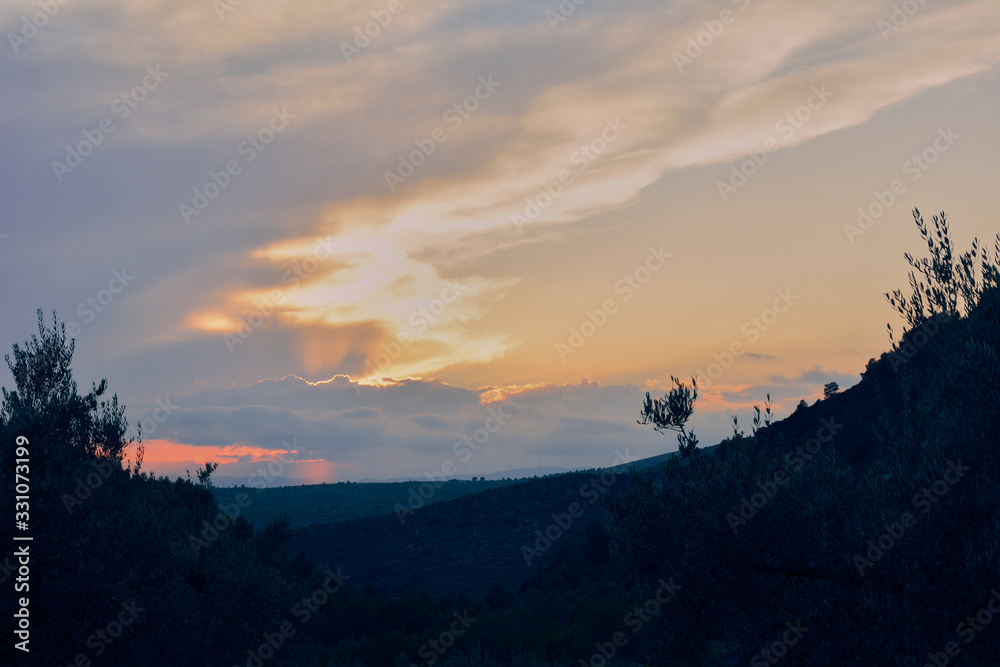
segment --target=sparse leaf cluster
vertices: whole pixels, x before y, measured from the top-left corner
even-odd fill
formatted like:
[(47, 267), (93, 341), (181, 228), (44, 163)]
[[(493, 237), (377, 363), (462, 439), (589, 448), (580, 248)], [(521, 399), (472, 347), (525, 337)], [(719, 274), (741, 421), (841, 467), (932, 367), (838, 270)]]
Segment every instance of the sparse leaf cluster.
[(687, 431), (685, 425), (694, 411), (694, 405), (698, 395), (696, 378), (692, 377), (690, 387), (672, 375), (671, 379), (675, 386), (661, 399), (652, 399), (648, 391), (638, 423), (643, 425), (652, 424), (655, 430), (659, 432), (668, 430), (678, 432), (678, 450), (685, 459), (696, 454), (698, 441), (693, 431)]
[[(993, 580), (1000, 551), (1000, 489), (1000, 287), (998, 281), (1000, 238), (993, 258), (974, 241), (971, 251), (955, 258), (943, 212), (929, 231), (916, 210), (913, 215), (932, 255), (926, 259), (908, 258), (913, 295), (905, 300), (898, 291), (886, 297), (911, 328), (934, 318), (934, 331), (907, 331), (922, 356), (898, 371), (893, 354), (871, 362), (860, 387), (835, 404), (822, 402), (808, 411), (816, 422), (804, 436), (803, 419), (775, 424), (775, 442), (763, 446), (757, 430), (770, 437), (768, 413), (755, 408), (753, 437), (744, 436), (734, 416), (734, 436), (700, 457), (697, 468), (669, 459), (661, 472), (638, 477), (624, 497), (608, 499), (616, 534), (614, 557), (627, 563), (639, 582), (675, 575), (695, 594), (673, 600), (653, 638), (653, 664), (766, 664), (760, 648), (769, 646), (787, 620), (811, 628), (794, 646), (784, 647), (784, 662), (803, 664), (912, 664), (904, 659), (940, 651), (959, 618), (972, 619), (989, 597), (980, 586), (962, 583)], [(649, 422), (677, 429), (691, 417), (693, 407), (678, 382), (677, 395), (643, 406)], [(1000, 648), (999, 636), (988, 630), (961, 649), (968, 664), (993, 664)], [(843, 441), (869, 450), (856, 459), (836, 455)], [(882, 401), (876, 427), (866, 422), (871, 404)], [(824, 387), (825, 399), (839, 393), (833, 382)], [(798, 434), (785, 443), (784, 433)]]
[[(950, 317), (968, 314), (979, 302), (984, 291), (1000, 285), (1000, 234), (996, 235), (992, 259), (989, 248), (980, 246), (978, 238), (974, 238), (970, 250), (955, 258), (954, 246), (945, 211), (932, 217), (933, 229), (926, 224), (919, 210), (914, 208), (913, 217), (922, 238), (928, 248), (929, 256), (916, 258), (908, 252), (903, 255), (912, 269), (908, 275), (910, 294), (906, 297), (901, 290), (885, 293), (886, 299), (905, 321), (908, 330), (918, 327), (934, 315), (941, 314)], [(894, 336), (889, 325), (890, 340)]]

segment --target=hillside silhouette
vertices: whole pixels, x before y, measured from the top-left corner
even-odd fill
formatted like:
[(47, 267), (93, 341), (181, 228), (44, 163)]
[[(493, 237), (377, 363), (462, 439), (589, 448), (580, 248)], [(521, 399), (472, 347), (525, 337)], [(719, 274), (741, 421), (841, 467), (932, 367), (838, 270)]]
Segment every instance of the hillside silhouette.
[[(373, 517), (316, 522), (315, 488), (273, 489), (292, 512), (301, 493), (303, 513), (254, 526), (232, 509), (237, 496), (212, 496), (210, 463), (191, 480), (159, 479), (142, 471), (142, 442), (128, 438), (124, 408), (101, 381), (81, 395), (70, 371), (74, 347), (54, 314), (50, 327), (39, 310), (38, 333), (6, 358), (17, 386), (3, 392), (0, 426), (4, 471), (14, 471), (18, 458), (30, 459), (30, 656), (6, 641), (0, 650), (2, 664), (115, 665), (712, 665), (996, 665), (1000, 644), (1000, 234), (992, 253), (974, 241), (971, 251), (956, 253), (944, 213), (928, 225), (913, 211), (928, 256), (907, 256), (910, 291), (886, 294), (889, 305), (904, 322), (899, 340), (890, 325), (889, 350), (869, 362), (858, 384), (774, 421), (767, 402), (745, 432), (703, 449), (686, 423), (698, 408), (696, 384), (680, 381), (663, 397), (636, 403), (635, 419), (680, 435), (679, 452), (634, 465), (532, 479)], [(4, 632), (13, 638), (22, 604), (12, 590), (19, 568), (15, 523), (1, 523)], [(6, 516), (14, 515), (15, 477), (5, 472), (0, 485)]]

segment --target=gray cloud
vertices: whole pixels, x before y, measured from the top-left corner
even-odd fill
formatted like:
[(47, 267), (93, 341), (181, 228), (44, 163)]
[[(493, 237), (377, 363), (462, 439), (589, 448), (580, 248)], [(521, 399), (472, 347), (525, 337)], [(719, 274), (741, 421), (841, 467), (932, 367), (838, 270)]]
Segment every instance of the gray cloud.
[[(350, 479), (412, 475), (439, 468), (446, 459), (462, 462), (454, 446), (484, 427), (485, 420), (498, 412), (504, 423), (472, 459), (464, 472), (500, 470), (542, 457), (548, 464), (601, 465), (618, 449), (629, 448), (633, 457), (650, 456), (673, 448), (673, 442), (634, 423), (643, 392), (633, 385), (602, 387), (592, 382), (528, 389), (505, 400), (482, 404), (479, 392), (432, 381), (404, 380), (385, 386), (356, 385), (342, 376), (323, 384), (310, 384), (294, 376), (243, 387), (207, 391), (169, 399), (178, 408), (154, 430), (147, 456), (155, 461), (157, 442), (162, 439), (206, 448), (205, 452), (228, 446), (276, 450), (294, 441), (300, 459), (322, 459), (343, 465)], [(231, 477), (253, 467), (249, 453), (238, 463), (227, 464), (222, 471)], [(153, 406), (142, 406), (129, 412), (149, 421)]]

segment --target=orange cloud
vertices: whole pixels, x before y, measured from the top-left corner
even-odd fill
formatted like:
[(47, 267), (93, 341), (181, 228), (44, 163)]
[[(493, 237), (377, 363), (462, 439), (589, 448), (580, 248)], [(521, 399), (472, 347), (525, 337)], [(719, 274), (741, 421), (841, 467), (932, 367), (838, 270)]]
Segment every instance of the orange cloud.
[(294, 474), (296, 478), (303, 479), (313, 484), (334, 482), (340, 479), (338, 472), (341, 468), (350, 468), (354, 465), (321, 460), (316, 461), (309, 461), (297, 462)]
[(552, 383), (541, 382), (521, 385), (498, 385), (486, 387), (479, 390), (480, 400), (480, 404), (485, 405), (494, 402), (503, 401), (512, 396), (534, 389), (544, 388), (552, 385)]
[(294, 453), (294, 451), (279, 449), (270, 449), (237, 444), (222, 446), (201, 446), (158, 439), (145, 442), (144, 466), (184, 463), (195, 461), (213, 461), (221, 464), (234, 463), (245, 457), (249, 457), (252, 462), (277, 459), (279, 456)]

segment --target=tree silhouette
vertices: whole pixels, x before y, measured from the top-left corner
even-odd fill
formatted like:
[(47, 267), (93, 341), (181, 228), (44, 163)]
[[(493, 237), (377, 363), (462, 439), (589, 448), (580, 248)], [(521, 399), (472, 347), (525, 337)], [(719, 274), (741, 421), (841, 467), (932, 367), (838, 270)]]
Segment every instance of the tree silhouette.
[[(928, 655), (928, 640), (984, 604), (983, 587), (962, 585), (995, 578), (1000, 526), (995, 519), (1000, 497), (1000, 296), (996, 262), (974, 242), (972, 251), (955, 258), (943, 213), (929, 232), (916, 210), (913, 214), (932, 254), (923, 261), (910, 257), (912, 297), (886, 296), (909, 326), (936, 325), (905, 332), (902, 353), (895, 350), (871, 361), (857, 388), (842, 398), (836, 414), (821, 406), (763, 431), (773, 435), (774, 447), (758, 447), (738, 430), (696, 468), (673, 457), (649, 473), (636, 475), (623, 495), (607, 498), (614, 530), (613, 556), (631, 582), (648, 587), (665, 576), (683, 577), (684, 591), (662, 609), (659, 624), (645, 629), (652, 653), (642, 664), (764, 664), (761, 649), (786, 619), (802, 617), (812, 630), (785, 655), (785, 662), (800, 664), (845, 664), (863, 653), (870, 664), (898, 664), (900, 655)], [(970, 664), (993, 664), (1000, 649), (999, 635), (987, 631), (961, 650)], [(649, 401), (645, 411), (677, 428), (670, 406)], [(821, 440), (826, 428), (832, 444), (807, 457), (799, 456)], [(853, 438), (858, 443), (858, 457), (837, 456)], [(948, 496), (932, 508), (931, 489), (949, 488)], [(900, 600), (946, 600), (942, 605), (907, 605)], [(834, 442), (833, 425), (846, 430)], [(912, 359), (899, 373), (899, 358)], [(913, 531), (902, 525), (914, 517)], [(919, 360), (908, 350), (920, 347)]]
[[(910, 253), (903, 253), (912, 270), (908, 274), (911, 293), (905, 298), (901, 290), (885, 293), (886, 299), (905, 321), (909, 329), (914, 329), (935, 315), (942, 314), (948, 317), (967, 315), (979, 304), (984, 290), (1000, 285), (1000, 234), (996, 234), (995, 253), (991, 260), (989, 249), (980, 247), (978, 238), (974, 238), (971, 249), (959, 256), (956, 263), (949, 225), (944, 211), (933, 217), (933, 231), (928, 227), (919, 211), (915, 207), (913, 217), (922, 238), (928, 246), (929, 257), (914, 258)], [(890, 340), (895, 347), (891, 325), (888, 325)]]
[(692, 376), (690, 388), (676, 377), (670, 376), (676, 388), (670, 390), (662, 399), (652, 399), (648, 391), (638, 423), (643, 425), (652, 424), (655, 430), (659, 432), (668, 430), (678, 432), (678, 450), (685, 459), (697, 453), (698, 440), (694, 433), (686, 430), (685, 425), (694, 410), (694, 404), (697, 398), (697, 381)]
[[(202, 487), (208, 489), (214, 488), (211, 479), (211, 475), (218, 467), (218, 463), (212, 462), (206, 462), (205, 467), (197, 469), (196, 474), (197, 484)], [(190, 479), (190, 471), (186, 471), (189, 481)]]
[[(90, 665), (229, 664), (250, 646), (258, 646), (263, 633), (278, 627), (296, 600), (323, 580), (319, 573), (310, 573), (308, 583), (296, 574), (286, 550), (287, 524), (266, 528), (258, 538), (242, 516), (234, 522), (217, 505), (209, 489), (214, 463), (198, 471), (198, 484), (140, 473), (141, 450), (137, 450), (134, 469), (121, 465), (128, 444), (127, 423), (117, 397), (101, 400), (108, 388), (105, 379), (81, 396), (71, 371), (74, 343), (54, 313), (50, 327), (38, 310), (38, 333), (5, 356), (16, 386), (11, 390), (3, 387), (0, 409), (0, 468), (10, 472), (0, 476), (0, 508), (13, 518), (15, 493), (15, 455), (21, 458), (19, 473), (30, 479), (30, 562), (31, 655), (21, 655), (9, 641), (0, 646), (0, 664), (85, 664), (81, 658), (102, 656)], [(9, 581), (16, 563), (13, 520), (0, 523), (0, 583)], [(270, 664), (307, 664), (305, 640), (295, 635)], [(134, 611), (131, 621), (111, 642), (96, 644), (95, 629), (108, 628), (109, 619), (121, 618), (124, 603)], [(4, 597), (8, 635), (13, 612)], [(198, 550), (192, 549), (192, 540), (202, 540)]]
[(56, 454), (47, 447), (61, 446), (120, 463), (127, 447), (136, 440), (126, 437), (128, 425), (116, 394), (110, 400), (98, 401), (107, 391), (106, 378), (94, 385), (88, 394), (80, 396), (72, 376), (71, 365), (76, 341), (67, 341), (65, 327), (53, 312), (51, 329), (46, 326), (42, 309), (37, 309), (38, 333), (25, 342), (24, 347), (14, 344), (11, 353), (4, 356), (15, 382), (14, 391), (3, 390), (3, 404), (0, 410), (0, 420), (13, 430), (37, 440), (45, 445), (44, 455)]

